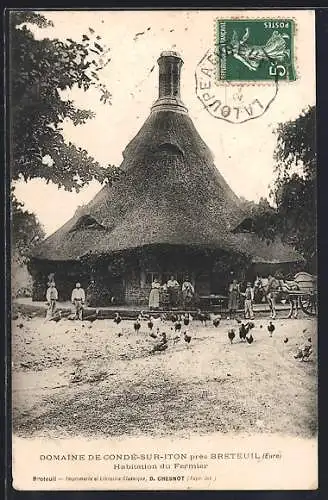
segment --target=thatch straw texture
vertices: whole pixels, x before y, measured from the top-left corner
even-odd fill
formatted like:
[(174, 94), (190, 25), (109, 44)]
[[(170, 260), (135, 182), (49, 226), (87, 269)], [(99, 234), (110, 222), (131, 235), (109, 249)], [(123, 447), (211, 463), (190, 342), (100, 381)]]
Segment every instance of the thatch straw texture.
[(253, 261), (264, 262), (280, 261), (285, 262), (301, 260), (298, 254), (280, 242), (269, 246), (254, 235), (237, 235), (230, 233), (244, 218), (238, 198), (225, 181), (215, 166), (211, 152), (199, 135), (188, 115), (169, 111), (158, 111), (151, 114), (139, 132), (123, 152), (122, 175), (112, 186), (105, 186), (85, 208), (85, 214), (95, 221), (94, 227), (81, 224), (81, 216), (77, 214), (61, 228), (34, 250), (33, 258), (52, 260), (74, 260), (89, 252), (104, 254), (149, 245), (169, 244), (174, 245), (194, 245), (242, 252), (253, 257)]

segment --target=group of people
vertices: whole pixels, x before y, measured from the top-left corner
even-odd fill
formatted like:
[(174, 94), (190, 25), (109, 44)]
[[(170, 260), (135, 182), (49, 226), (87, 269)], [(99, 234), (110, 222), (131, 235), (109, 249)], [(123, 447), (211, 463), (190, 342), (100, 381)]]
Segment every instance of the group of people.
[[(84, 290), (79, 282), (77, 282), (72, 292), (71, 297), (71, 301), (74, 309), (75, 319), (83, 320), (83, 311), (86, 299)], [(58, 297), (58, 293), (55, 282), (51, 281), (48, 285), (48, 288), (46, 294), (46, 298), (48, 307), (47, 314), (47, 319), (52, 318), (56, 312)]]
[(178, 307), (177, 306), (182, 293), (182, 297), (184, 308), (188, 307), (191, 303), (194, 297), (195, 292), (194, 287), (188, 277), (184, 280), (181, 287), (177, 280), (172, 275), (168, 281), (162, 285), (161, 285), (160, 281), (156, 278), (153, 280), (149, 297), (149, 310), (155, 310), (159, 309), (160, 304), (161, 292), (167, 293), (168, 301), (168, 305), (172, 308)]
[[(293, 290), (283, 277), (278, 278), (270, 274), (267, 278), (257, 277), (253, 285), (251, 282), (247, 282), (245, 290), (241, 292), (241, 286), (235, 278), (229, 286), (228, 297), (228, 319), (229, 319), (235, 316), (240, 305), (241, 298), (244, 298), (244, 313), (245, 319), (254, 320), (254, 312), (253, 305), (256, 291), (260, 291), (264, 299), (268, 303), (270, 310), (270, 319), (276, 319), (276, 303), (278, 295), (282, 293), (288, 293)], [(288, 318), (297, 317), (298, 311), (298, 303), (297, 299), (290, 295), (289, 300), (290, 308)]]
[[(253, 284), (249, 281), (243, 291), (241, 286), (235, 278), (228, 288), (228, 314), (227, 319), (234, 318), (240, 307), (241, 299), (243, 299), (244, 305), (244, 313), (245, 319), (254, 320), (254, 302), (255, 292), (261, 291), (262, 295), (268, 303), (270, 310), (270, 317), (275, 320), (276, 314), (276, 301), (278, 294), (291, 292), (290, 285), (283, 279), (269, 275), (267, 279), (258, 276)], [(149, 310), (159, 310), (161, 299), (161, 294), (164, 293), (167, 298), (169, 308), (177, 308), (182, 295), (183, 307), (186, 308), (191, 305), (195, 295), (195, 289), (188, 276), (186, 277), (181, 286), (175, 277), (171, 275), (169, 280), (162, 285), (157, 277), (153, 279), (149, 296)], [(71, 293), (71, 301), (76, 319), (82, 320), (86, 299), (86, 295), (84, 290), (78, 281)], [(49, 281), (46, 297), (48, 307), (47, 314), (47, 318), (53, 317), (56, 311), (58, 296), (58, 292), (54, 281)], [(298, 309), (298, 303), (296, 299), (291, 296), (289, 297), (290, 309), (288, 317), (297, 317)]]
[(251, 282), (247, 282), (247, 284), (244, 292), (241, 291), (240, 285), (235, 278), (229, 286), (228, 297), (228, 315), (227, 319), (233, 318), (236, 314), (240, 306), (241, 298), (244, 298), (244, 311), (245, 319), (254, 320), (254, 312), (253, 308), (254, 300), (254, 288)]

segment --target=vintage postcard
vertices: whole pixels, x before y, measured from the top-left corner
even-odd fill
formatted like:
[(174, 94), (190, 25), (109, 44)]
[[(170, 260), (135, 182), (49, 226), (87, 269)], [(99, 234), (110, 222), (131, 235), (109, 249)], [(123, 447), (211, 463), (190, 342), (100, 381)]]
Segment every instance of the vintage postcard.
[(12, 255), (12, 486), (18, 490), (305, 490), (318, 488), (316, 195), (315, 86), (315, 18), (313, 10), (267, 10), (73, 11), (9, 11), (8, 110), (11, 118), (10, 145)]

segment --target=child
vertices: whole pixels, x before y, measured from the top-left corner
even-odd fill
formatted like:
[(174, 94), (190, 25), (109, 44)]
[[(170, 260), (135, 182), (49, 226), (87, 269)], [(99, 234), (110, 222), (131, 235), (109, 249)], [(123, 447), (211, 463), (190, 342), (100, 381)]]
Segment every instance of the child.
[(58, 292), (55, 286), (55, 282), (51, 281), (48, 285), (49, 285), (46, 293), (46, 298), (48, 306), (48, 308), (46, 318), (49, 319), (53, 317), (56, 310), (56, 305), (58, 298)]
[(279, 281), (274, 277), (270, 274), (268, 278), (267, 296), (267, 300), (270, 308), (270, 317), (273, 319), (277, 318), (276, 317), (276, 296), (277, 298), (279, 287), (280, 289)]

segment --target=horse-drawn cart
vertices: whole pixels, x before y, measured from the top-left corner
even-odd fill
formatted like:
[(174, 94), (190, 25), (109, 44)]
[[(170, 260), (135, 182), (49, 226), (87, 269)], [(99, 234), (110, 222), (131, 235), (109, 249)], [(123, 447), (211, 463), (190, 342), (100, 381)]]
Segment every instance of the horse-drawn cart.
[(293, 281), (287, 282), (288, 288), (287, 296), (290, 300), (294, 300), (306, 315), (315, 316), (317, 315), (317, 277), (305, 272), (301, 272), (296, 274)]

